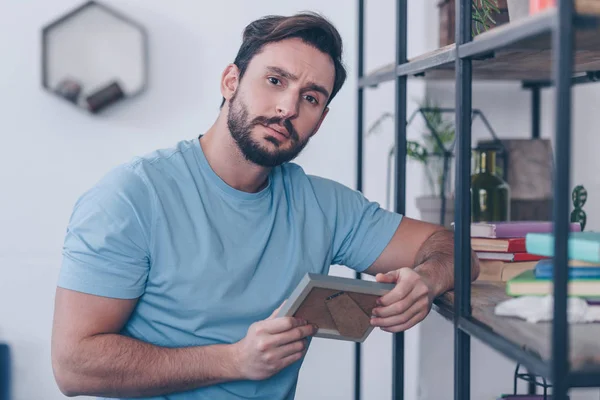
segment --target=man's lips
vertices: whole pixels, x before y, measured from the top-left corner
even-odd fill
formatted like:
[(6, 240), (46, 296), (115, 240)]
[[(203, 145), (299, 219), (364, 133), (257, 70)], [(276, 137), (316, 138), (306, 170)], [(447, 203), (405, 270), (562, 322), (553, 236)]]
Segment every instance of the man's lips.
[(284, 136), (285, 138), (289, 138), (290, 136), (285, 128), (278, 127), (280, 128), (276, 129), (271, 126), (265, 125), (264, 125), (267, 128), (271, 130), (280, 135)]

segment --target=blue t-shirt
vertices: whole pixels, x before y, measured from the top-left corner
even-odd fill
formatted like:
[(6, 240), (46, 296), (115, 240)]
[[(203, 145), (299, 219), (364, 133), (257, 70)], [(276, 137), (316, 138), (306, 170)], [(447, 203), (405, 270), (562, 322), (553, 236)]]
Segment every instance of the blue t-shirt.
[[(327, 274), (331, 265), (344, 265), (362, 272), (373, 263), (389, 242), (401, 220), (401, 215), (384, 210), (376, 203), (367, 201), (361, 193), (330, 180), (308, 175), (297, 164), (287, 163), (272, 170), (266, 187), (258, 193), (243, 192), (230, 187), (213, 171), (204, 155), (198, 139), (180, 141), (174, 148), (159, 150), (115, 168), (77, 200), (69, 223), (63, 249), (63, 262), (59, 280), (59, 287), (106, 297), (126, 299), (139, 298), (138, 305), (123, 329), (122, 334), (159, 346), (176, 347), (234, 343), (244, 338), (251, 323), (268, 317), (289, 295), (307, 272)], [(255, 399), (293, 399), (301, 360), (268, 379), (261, 381), (235, 381), (156, 398), (176, 400)]]

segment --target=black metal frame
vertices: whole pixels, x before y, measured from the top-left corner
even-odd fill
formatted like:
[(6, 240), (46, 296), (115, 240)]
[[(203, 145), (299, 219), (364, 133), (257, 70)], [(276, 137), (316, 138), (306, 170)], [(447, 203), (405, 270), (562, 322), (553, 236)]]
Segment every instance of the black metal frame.
[[(406, 138), (406, 88), (408, 76), (421, 75), (428, 69), (451, 62), (455, 62), (457, 155), (455, 161), (456, 168), (455, 229), (455, 302), (453, 312), (433, 306), (441, 315), (453, 321), (455, 334), (455, 364), (454, 399), (470, 400), (470, 336), (475, 337), (526, 368), (528, 373), (520, 374), (515, 370), (515, 379), (520, 378), (529, 382), (529, 393), (535, 393), (535, 387), (540, 385), (533, 375), (551, 379), (552, 385), (552, 399), (565, 400), (570, 387), (600, 387), (600, 366), (593, 372), (573, 372), (569, 370), (567, 303), (567, 269), (558, 269), (554, 277), (554, 319), (552, 325), (552, 349), (551, 360), (544, 360), (494, 332), (471, 316), (470, 199), (470, 172), (472, 96), (472, 60), (493, 56), (494, 50), (541, 33), (552, 33), (553, 75), (551, 81), (523, 82), (523, 88), (532, 89), (532, 138), (540, 138), (540, 93), (542, 88), (552, 86), (556, 89), (555, 104), (555, 172), (553, 214), (555, 238), (554, 257), (557, 264), (566, 265), (569, 215), (569, 191), (571, 119), (571, 85), (600, 80), (600, 71), (591, 71), (579, 76), (573, 76), (574, 23), (597, 25), (598, 19), (574, 15), (573, 0), (558, 0), (556, 12), (540, 14), (533, 19), (531, 24), (520, 24), (518, 29), (509, 30), (503, 35), (491, 35), (473, 42), (471, 30), (471, 0), (456, 0), (456, 44), (453, 48), (412, 61), (407, 61), (407, 0), (397, 0), (396, 33), (396, 65), (392, 70), (365, 77), (363, 73), (364, 39), (364, 0), (358, 0), (358, 46), (357, 189), (362, 191), (363, 175), (363, 89), (395, 78), (395, 178), (394, 211), (401, 213), (405, 212)], [(394, 334), (392, 398), (403, 399), (404, 335)], [(355, 399), (360, 400), (360, 345), (356, 346)]]
[(149, 46), (147, 29), (142, 25), (111, 6), (109, 6), (98, 0), (88, 0), (45, 25), (41, 31), (41, 83), (43, 88), (49, 92), (54, 93), (48, 84), (48, 35), (51, 30), (73, 18), (83, 11), (91, 7), (96, 7), (101, 9), (114, 17), (135, 28), (140, 31), (143, 39), (142, 43), (143, 49), (143, 72), (142, 85), (140, 89), (127, 95), (121, 101), (129, 100), (137, 97), (144, 93), (148, 88), (149, 76)]

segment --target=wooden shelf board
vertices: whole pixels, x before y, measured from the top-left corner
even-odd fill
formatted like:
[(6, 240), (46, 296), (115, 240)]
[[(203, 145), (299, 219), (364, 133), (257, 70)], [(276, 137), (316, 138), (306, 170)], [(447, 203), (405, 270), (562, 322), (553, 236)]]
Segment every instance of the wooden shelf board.
[[(504, 283), (494, 282), (477, 281), (472, 284), (471, 295), (472, 317), (488, 327), (495, 333), (514, 343), (524, 349), (540, 357), (544, 361), (548, 363), (551, 358), (551, 332), (552, 326), (551, 322), (532, 323), (516, 318), (496, 316), (494, 312), (495, 305), (511, 297), (506, 294)], [(600, 372), (600, 323), (591, 323), (589, 324), (571, 324), (569, 329), (571, 369), (576, 372)], [(450, 318), (454, 315), (454, 292), (450, 291), (435, 300), (435, 308), (443, 317)]]
[[(493, 46), (503, 42), (505, 37), (523, 37), (489, 53), (493, 57), (482, 59), (473, 59), (473, 80), (507, 81), (548, 80), (552, 79), (552, 32), (545, 29), (550, 23), (558, 18), (556, 10), (549, 10), (539, 15), (533, 15), (524, 20), (495, 28), (476, 37), (473, 42), (461, 47), (467, 50), (475, 42)], [(600, 24), (597, 18), (579, 16), (576, 23), (573, 71), (577, 75), (590, 71), (600, 71)], [(398, 71), (412, 76), (425, 71), (425, 78), (431, 80), (455, 80), (456, 45), (452, 44), (414, 58), (407, 63), (397, 67)], [(378, 76), (388, 80), (393, 80), (394, 63), (391, 63), (375, 70), (363, 78), (363, 81), (376, 82)], [(539, 24), (543, 29), (533, 36), (516, 34), (525, 27), (534, 32), (527, 24)], [(478, 52), (483, 54), (482, 47), (477, 45)]]

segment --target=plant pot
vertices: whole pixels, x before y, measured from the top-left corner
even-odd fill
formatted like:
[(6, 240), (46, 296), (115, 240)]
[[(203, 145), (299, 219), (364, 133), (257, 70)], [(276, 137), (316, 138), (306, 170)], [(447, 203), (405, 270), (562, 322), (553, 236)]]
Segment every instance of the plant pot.
[[(420, 213), (420, 220), (436, 224), (441, 224), (442, 198), (438, 196), (421, 196), (416, 199), (416, 205)], [(450, 228), (452, 222), (454, 222), (454, 197), (446, 197), (444, 219), (444, 226)]]
[(510, 23), (526, 17), (529, 15), (529, 10), (530, 6), (529, 4), (529, 0), (507, 0), (509, 19)]

